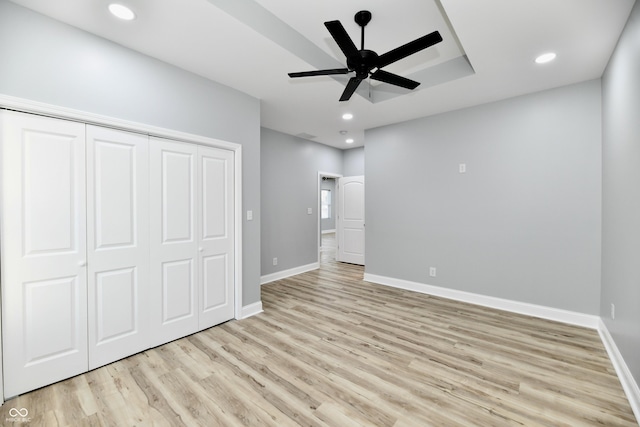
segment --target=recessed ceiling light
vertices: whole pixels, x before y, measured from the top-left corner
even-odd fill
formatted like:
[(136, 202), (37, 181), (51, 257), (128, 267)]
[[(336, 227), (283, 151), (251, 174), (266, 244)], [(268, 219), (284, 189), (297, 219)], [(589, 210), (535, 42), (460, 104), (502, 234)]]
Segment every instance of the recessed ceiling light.
[(113, 3), (108, 6), (109, 11), (115, 16), (123, 20), (133, 20), (135, 17), (135, 13), (131, 9), (126, 6), (119, 4)]
[(349, 113), (344, 113), (346, 114), (343, 114), (342, 118), (345, 120), (351, 120), (353, 118), (353, 114)]
[(540, 55), (535, 60), (536, 63), (541, 64), (547, 63), (554, 60), (556, 58), (556, 54), (552, 52), (551, 52)]
[(348, 140), (347, 138), (345, 142), (348, 144), (350, 144), (354, 142), (354, 139), (353, 138), (349, 138)]

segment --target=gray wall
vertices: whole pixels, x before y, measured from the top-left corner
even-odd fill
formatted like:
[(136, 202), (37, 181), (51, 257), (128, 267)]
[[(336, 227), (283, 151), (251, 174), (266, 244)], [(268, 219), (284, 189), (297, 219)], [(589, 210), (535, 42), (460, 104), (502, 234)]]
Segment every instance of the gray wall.
[[(575, 85), (371, 130), (366, 132), (366, 273), (379, 275), (512, 300), (597, 315), (600, 309), (601, 173), (601, 92), (600, 79)], [(437, 266), (437, 278), (428, 277), (428, 266)], [(458, 173), (458, 163), (466, 163), (467, 174)]]
[(243, 224), (243, 305), (260, 301), (259, 279), (260, 275), (260, 100), (138, 53), (75, 28), (43, 16), (4, 0), (0, 0), (0, 93), (84, 111), (210, 137), (243, 144), (243, 207), (254, 211), (254, 221)]
[(330, 230), (335, 230), (336, 226), (335, 217), (336, 219), (335, 204), (334, 200), (336, 195), (335, 191), (336, 185), (336, 180), (332, 178), (327, 178), (329, 179), (321, 181), (321, 189), (330, 190), (331, 194), (331, 211), (330, 218), (321, 219), (321, 231)]
[[(261, 241), (262, 263), (262, 275), (265, 275), (318, 262), (318, 207), (318, 171), (337, 174), (342, 173), (342, 154), (341, 150), (268, 129), (262, 127), (261, 144), (261, 170), (262, 236)], [(273, 266), (273, 257), (278, 257), (278, 266)], [(307, 208), (312, 208), (312, 215), (307, 214)]]
[(343, 150), (343, 176), (358, 176), (365, 175), (365, 147), (358, 147), (353, 149)]
[[(601, 316), (637, 383), (640, 384), (640, 192), (640, 43), (640, 3), (636, 3), (603, 77), (603, 196), (602, 277)], [(611, 317), (611, 304), (615, 304), (615, 321)]]

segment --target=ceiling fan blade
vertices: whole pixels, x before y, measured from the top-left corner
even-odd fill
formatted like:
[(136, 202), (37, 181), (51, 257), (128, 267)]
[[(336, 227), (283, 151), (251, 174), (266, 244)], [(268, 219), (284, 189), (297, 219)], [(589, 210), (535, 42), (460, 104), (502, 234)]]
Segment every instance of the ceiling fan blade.
[(319, 76), (329, 75), (342, 74), (346, 74), (351, 71), (347, 68), (340, 68), (338, 69), (331, 69), (319, 70), (303, 72), (298, 72), (288, 73), (289, 77), (294, 78), (298, 77)]
[(413, 90), (421, 84), (416, 81), (388, 72), (380, 69), (370, 75), (372, 79), (376, 80), (397, 86)]
[(338, 45), (345, 56), (347, 58), (359, 57), (359, 52), (355, 45), (339, 20), (325, 22), (324, 24)]
[(348, 101), (356, 90), (359, 85), (362, 81), (363, 80), (357, 77), (352, 77), (349, 81), (340, 99), (340, 101)]
[(441, 42), (443, 40), (438, 30), (399, 47), (379, 56), (377, 66), (380, 68), (390, 64)]

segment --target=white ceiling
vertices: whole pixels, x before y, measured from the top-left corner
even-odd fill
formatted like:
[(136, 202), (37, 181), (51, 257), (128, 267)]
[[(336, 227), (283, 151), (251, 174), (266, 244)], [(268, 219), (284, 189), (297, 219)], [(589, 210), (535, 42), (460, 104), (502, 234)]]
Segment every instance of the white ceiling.
[[(363, 146), (364, 130), (380, 126), (596, 78), (601, 76), (632, 8), (634, 0), (327, 0), (116, 0), (136, 11), (137, 19), (130, 22), (118, 21), (107, 12), (108, 0), (11, 0), (16, 3), (261, 99), (261, 126), (294, 135), (309, 134), (312, 140), (340, 148)], [(373, 19), (366, 29), (365, 47), (381, 54), (435, 30), (443, 34), (443, 42), (389, 66), (384, 69), (423, 82), (415, 91), (397, 90), (384, 84), (365, 84), (347, 103), (338, 101), (349, 76), (289, 79), (288, 72), (345, 67), (345, 59), (322, 23), (331, 20), (340, 20), (358, 48), (360, 44), (360, 30), (353, 20), (354, 13), (364, 9), (372, 11)], [(533, 58), (546, 51), (555, 51), (559, 57), (550, 64), (536, 65)], [(346, 123), (340, 118), (343, 112), (353, 112), (354, 120)], [(357, 141), (350, 146), (343, 142), (348, 135)]]

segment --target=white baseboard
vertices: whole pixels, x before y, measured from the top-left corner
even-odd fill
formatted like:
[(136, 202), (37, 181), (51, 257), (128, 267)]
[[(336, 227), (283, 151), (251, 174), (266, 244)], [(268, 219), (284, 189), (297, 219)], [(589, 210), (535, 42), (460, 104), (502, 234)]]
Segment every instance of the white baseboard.
[(407, 290), (488, 307), (550, 320), (576, 325), (593, 329), (598, 329), (600, 318), (595, 315), (591, 315), (543, 306), (509, 300), (434, 286), (426, 284), (382, 276), (365, 273), (364, 280), (370, 282)]
[(598, 330), (599, 334), (611, 361), (620, 380), (624, 391), (628, 399), (637, 421), (640, 423), (640, 389), (623, 358), (604, 322), (600, 318)]
[(244, 319), (258, 314), (263, 312), (262, 302), (258, 300), (258, 302), (245, 306), (242, 307), (242, 309), (240, 319)]
[(329, 230), (322, 230), (322, 234), (326, 234), (335, 233), (336, 231), (336, 229), (331, 229)]
[(293, 276), (299, 274), (318, 269), (320, 263), (316, 262), (310, 264), (297, 267), (262, 276), (260, 281), (261, 285), (262, 285), (278, 280)]

